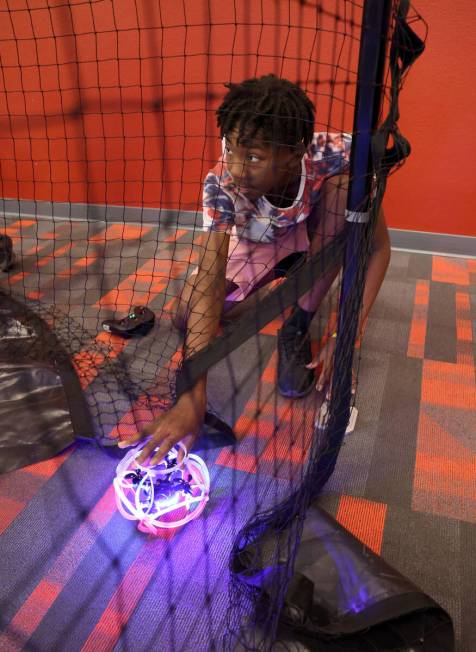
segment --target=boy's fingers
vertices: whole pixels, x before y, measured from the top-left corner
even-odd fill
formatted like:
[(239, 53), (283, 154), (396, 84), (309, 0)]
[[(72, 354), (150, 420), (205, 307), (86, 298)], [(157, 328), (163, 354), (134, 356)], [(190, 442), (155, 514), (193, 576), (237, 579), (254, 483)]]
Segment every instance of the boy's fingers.
[(127, 439), (121, 440), (117, 444), (119, 448), (126, 448), (131, 446), (141, 441), (145, 438), (155, 433), (160, 423), (161, 422), (157, 419), (145, 425), (142, 430), (133, 435), (129, 436)]
[(325, 372), (325, 366), (323, 366), (320, 371), (317, 375), (316, 380), (317, 380), (316, 385), (317, 392), (318, 391), (322, 391), (324, 380), (323, 380)]
[(322, 391), (324, 387), (329, 381), (330, 377), (332, 373), (332, 366), (327, 361), (324, 365), (318, 379), (316, 386), (317, 391)]
[(119, 449), (120, 448), (126, 448), (132, 446), (136, 443), (141, 440), (142, 436), (140, 432), (126, 439), (118, 441), (117, 445)]
[(185, 446), (185, 451), (181, 448), (179, 448), (177, 459), (178, 466), (179, 465), (181, 465), (185, 457), (188, 453), (188, 448), (189, 447)]
[(140, 454), (136, 459), (137, 464), (143, 464), (149, 457), (152, 453), (156, 445), (154, 442), (149, 442), (143, 449)]
[(175, 442), (173, 440), (170, 436), (165, 439), (160, 443), (159, 448), (149, 462), (152, 467), (162, 461), (165, 456), (173, 447)]
[(163, 437), (158, 436), (156, 435), (149, 440), (138, 457), (137, 456), (136, 461), (140, 464), (147, 460), (156, 448), (162, 446)]
[(184, 458), (190, 451), (194, 443), (198, 436), (199, 435), (195, 433), (191, 433), (182, 439), (181, 442), (185, 448), (185, 452), (182, 448), (180, 448), (178, 457), (180, 464)]

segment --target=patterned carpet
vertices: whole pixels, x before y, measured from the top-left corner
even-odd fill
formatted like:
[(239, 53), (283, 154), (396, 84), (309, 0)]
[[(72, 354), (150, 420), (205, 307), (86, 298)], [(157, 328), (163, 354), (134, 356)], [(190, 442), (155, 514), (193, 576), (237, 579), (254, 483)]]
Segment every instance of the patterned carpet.
[[(225, 387), (230, 384), (227, 364), (219, 365), (210, 376), (212, 404), (233, 423), (240, 442), (233, 453), (228, 448), (204, 453), (212, 474), (212, 497), (203, 517), (178, 532), (155, 539), (145, 537), (117, 513), (111, 483), (117, 459), (88, 444), (79, 444), (54, 459), (0, 476), (0, 611), (1, 617), (0, 650), (95, 650), (133, 650), (197, 651), (220, 650), (227, 604), (227, 557), (232, 537), (257, 506), (272, 504), (287, 493), (305, 459), (314, 412), (306, 401), (290, 404), (274, 395), (276, 324), (271, 324), (256, 341), (233, 353), (234, 380), (230, 391), (240, 390), (232, 408)], [(454, 619), (459, 652), (476, 651), (476, 611), (474, 605), (476, 530), (476, 261), (395, 251), (361, 348), (357, 404), (359, 415), (355, 432), (346, 437), (336, 469), (319, 501), (339, 522), (445, 607)], [(163, 244), (170, 254), (157, 262), (154, 256), (157, 233), (150, 227), (96, 225), (94, 233), (82, 223), (53, 225), (23, 220), (10, 223), (7, 230), (22, 253), (23, 268), (13, 270), (3, 287), (24, 288), (28, 299), (56, 300), (91, 333), (91, 341), (106, 343), (111, 360), (126, 355), (131, 345), (97, 332), (98, 317), (114, 306), (123, 311), (147, 294), (149, 305), (157, 311), (172, 299), (194, 255), (186, 229)], [(108, 275), (108, 288), (93, 282), (103, 263), (121, 255), (121, 267)], [(88, 370), (82, 377), (84, 391), (96, 387), (97, 370), (83, 350)], [(131, 423), (127, 410), (116, 423), (108, 422), (109, 436), (116, 436)], [(145, 369), (146, 357), (133, 343), (130, 356), (141, 361), (136, 373)], [(173, 358), (174, 342), (167, 334), (167, 358)], [(257, 424), (253, 418), (258, 402), (263, 413)], [(278, 438), (272, 416), (280, 414)], [(240, 510), (235, 509), (231, 497), (240, 496)], [(296, 442), (296, 429), (304, 434)]]

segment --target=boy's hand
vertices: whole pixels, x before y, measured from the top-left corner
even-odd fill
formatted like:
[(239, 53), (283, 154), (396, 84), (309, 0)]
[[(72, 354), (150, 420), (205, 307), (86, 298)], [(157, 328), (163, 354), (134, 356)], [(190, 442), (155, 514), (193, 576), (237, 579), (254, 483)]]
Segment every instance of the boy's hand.
[(316, 387), (317, 391), (322, 391), (324, 387), (330, 385), (332, 377), (336, 338), (331, 336), (327, 340), (320, 350), (318, 354), (306, 367), (309, 369), (317, 369), (316, 374)]
[[(149, 424), (139, 433), (118, 443), (118, 448), (125, 448), (136, 444), (149, 437), (151, 437), (136, 460), (140, 464), (146, 461), (156, 448), (159, 448), (150, 460), (149, 465), (153, 466), (161, 461), (174, 445), (181, 441), (188, 451), (196, 440), (205, 415), (206, 405), (206, 397), (192, 391), (183, 394), (172, 408)], [(183, 453), (179, 453), (179, 463), (183, 458)]]

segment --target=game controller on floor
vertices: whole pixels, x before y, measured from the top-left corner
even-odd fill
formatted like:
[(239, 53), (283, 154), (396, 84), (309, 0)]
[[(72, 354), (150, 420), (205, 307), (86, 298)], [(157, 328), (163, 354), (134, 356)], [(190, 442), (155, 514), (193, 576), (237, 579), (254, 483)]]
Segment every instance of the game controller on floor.
[[(138, 464), (136, 460), (146, 443), (142, 441), (139, 446), (129, 451), (117, 466), (116, 477), (113, 481), (118, 509), (126, 519), (139, 521), (138, 530), (156, 535), (162, 527), (168, 529), (180, 527), (200, 515), (205, 507), (209, 496), (210, 480), (208, 470), (203, 460), (195, 454), (188, 454), (182, 443), (177, 444), (158, 465), (150, 466), (143, 464)], [(178, 459), (180, 450), (185, 454), (182, 462)]]
[(142, 306), (134, 306), (126, 317), (118, 319), (107, 319), (102, 322), (102, 329), (114, 335), (118, 335), (124, 338), (129, 338), (136, 335), (146, 335), (153, 327), (155, 320), (155, 315), (149, 308)]

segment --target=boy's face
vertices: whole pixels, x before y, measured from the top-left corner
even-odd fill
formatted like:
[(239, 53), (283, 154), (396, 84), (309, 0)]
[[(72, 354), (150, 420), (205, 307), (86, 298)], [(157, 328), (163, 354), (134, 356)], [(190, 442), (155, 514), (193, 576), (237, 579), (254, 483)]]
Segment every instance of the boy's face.
[(242, 139), (237, 143), (238, 129), (236, 129), (225, 135), (225, 149), (224, 156), (227, 167), (237, 188), (252, 201), (263, 195), (272, 197), (288, 196), (293, 184), (300, 179), (301, 171), (301, 160), (304, 150), (301, 146), (294, 148), (287, 146), (278, 146), (267, 143), (260, 139), (259, 134), (250, 140)]

